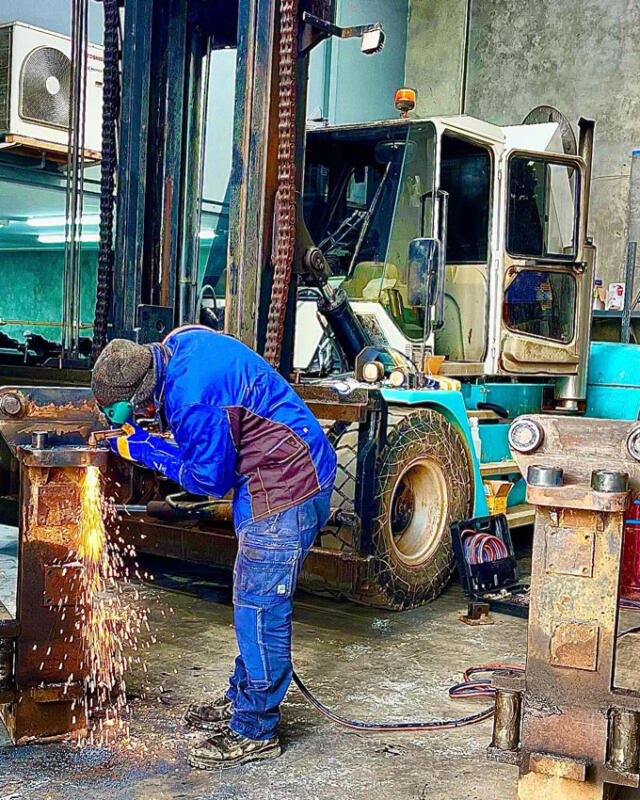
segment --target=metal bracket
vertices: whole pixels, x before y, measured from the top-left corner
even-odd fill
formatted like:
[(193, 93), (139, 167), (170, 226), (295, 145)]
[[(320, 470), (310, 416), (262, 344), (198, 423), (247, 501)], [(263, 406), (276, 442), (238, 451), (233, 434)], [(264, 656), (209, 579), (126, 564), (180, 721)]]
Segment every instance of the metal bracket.
[[(373, 23), (356, 26), (339, 26), (305, 11), (302, 15), (303, 23), (309, 25), (324, 34), (323, 38), (336, 37), (341, 39), (356, 38), (361, 38), (361, 51), (367, 55), (372, 55), (381, 51), (385, 41), (385, 36), (382, 23)], [(301, 55), (307, 51), (303, 50)]]

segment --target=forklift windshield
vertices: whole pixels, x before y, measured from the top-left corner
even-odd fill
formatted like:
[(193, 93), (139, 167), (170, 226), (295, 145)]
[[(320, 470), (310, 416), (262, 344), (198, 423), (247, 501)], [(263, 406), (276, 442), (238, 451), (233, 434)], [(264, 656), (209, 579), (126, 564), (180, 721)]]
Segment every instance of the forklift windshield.
[(424, 331), (425, 288), (417, 276), (412, 276), (408, 252), (410, 242), (417, 236), (432, 236), (435, 147), (435, 132), (432, 123), (414, 125), (400, 124), (308, 131), (304, 199), (305, 221), (315, 242), (324, 253), (334, 276), (344, 278), (342, 286), (352, 300), (381, 302), (397, 324), (410, 339), (420, 340)]

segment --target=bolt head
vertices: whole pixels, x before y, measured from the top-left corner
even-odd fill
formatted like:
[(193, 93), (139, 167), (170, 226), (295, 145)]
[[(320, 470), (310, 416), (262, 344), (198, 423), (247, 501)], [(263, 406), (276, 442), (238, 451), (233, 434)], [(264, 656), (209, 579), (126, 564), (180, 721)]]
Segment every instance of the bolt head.
[(0, 396), (0, 411), (7, 416), (17, 416), (23, 411), (23, 404), (18, 394), (8, 393)]

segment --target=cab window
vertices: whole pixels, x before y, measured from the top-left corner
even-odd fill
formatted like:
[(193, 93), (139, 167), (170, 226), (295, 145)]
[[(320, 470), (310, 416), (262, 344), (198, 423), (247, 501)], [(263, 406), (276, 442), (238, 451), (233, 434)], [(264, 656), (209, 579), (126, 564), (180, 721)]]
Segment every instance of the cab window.
[(575, 166), (522, 156), (516, 156), (511, 159), (509, 170), (509, 203), (507, 233), (507, 248), (511, 254), (525, 257), (558, 258), (575, 258), (577, 246), (577, 213), (578, 175)]
[(489, 152), (482, 146), (450, 136), (443, 136), (442, 143), (441, 175), (440, 184), (441, 188), (448, 193), (447, 242), (446, 259), (449, 264), (474, 263), (487, 261), (489, 226), (491, 163)]
[(570, 273), (526, 269), (518, 272), (506, 288), (503, 312), (505, 326), (515, 332), (549, 339), (563, 343), (567, 343), (573, 340), (576, 298), (576, 280)]

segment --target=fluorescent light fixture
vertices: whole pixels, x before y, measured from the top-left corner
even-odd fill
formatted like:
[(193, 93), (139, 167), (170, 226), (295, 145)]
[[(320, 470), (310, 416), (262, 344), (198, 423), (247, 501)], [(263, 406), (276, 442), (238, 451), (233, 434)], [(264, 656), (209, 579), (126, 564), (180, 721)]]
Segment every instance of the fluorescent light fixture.
[[(38, 236), (38, 242), (45, 244), (61, 244), (65, 242), (65, 234), (44, 234)], [(97, 233), (84, 233), (79, 237), (81, 242), (99, 242), (99, 234)], [(67, 237), (67, 241), (70, 241), (70, 237)]]
[(210, 240), (214, 239), (217, 235), (213, 229), (204, 228), (200, 230), (199, 234), (199, 238), (205, 240)]
[[(25, 221), (28, 226), (37, 228), (58, 227), (64, 227), (68, 219), (64, 216), (56, 216), (54, 217), (35, 217), (29, 218)], [(78, 224), (87, 225), (98, 225), (100, 221), (100, 214), (87, 214), (78, 219)]]

